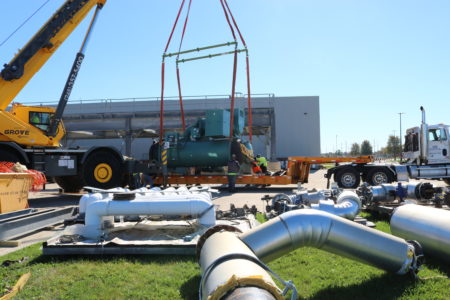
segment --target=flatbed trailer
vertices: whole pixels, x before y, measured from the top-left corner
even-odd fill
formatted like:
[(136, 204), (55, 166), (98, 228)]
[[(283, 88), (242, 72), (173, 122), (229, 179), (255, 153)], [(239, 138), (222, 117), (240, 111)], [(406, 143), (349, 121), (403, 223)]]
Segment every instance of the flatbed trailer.
[[(236, 184), (270, 185), (285, 185), (303, 183), (307, 183), (312, 165), (316, 164), (333, 163), (337, 164), (342, 163), (356, 163), (361, 164), (368, 163), (373, 161), (373, 156), (361, 156), (359, 157), (289, 157), (287, 169), (283, 175), (276, 176), (262, 175), (239, 175), (236, 180)], [(224, 174), (218, 175), (194, 175), (190, 176), (180, 175), (169, 175), (166, 179), (166, 184), (186, 184), (190, 185), (201, 184), (228, 184), (228, 177)], [(162, 176), (157, 176), (154, 181), (154, 183), (160, 185), (164, 182)]]

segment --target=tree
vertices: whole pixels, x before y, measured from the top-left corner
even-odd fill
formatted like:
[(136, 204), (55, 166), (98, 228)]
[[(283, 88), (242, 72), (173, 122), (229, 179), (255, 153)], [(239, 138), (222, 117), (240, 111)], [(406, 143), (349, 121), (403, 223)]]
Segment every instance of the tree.
[(386, 148), (386, 153), (395, 157), (399, 156), (401, 152), (400, 142), (399, 137), (392, 135), (390, 135), (388, 139), (388, 140)]
[(360, 155), (360, 147), (358, 143), (353, 143), (351, 147), (350, 154), (352, 156), (356, 156)]
[(371, 145), (369, 141), (368, 140), (364, 140), (361, 145), (361, 155), (369, 155), (373, 154), (373, 150)]

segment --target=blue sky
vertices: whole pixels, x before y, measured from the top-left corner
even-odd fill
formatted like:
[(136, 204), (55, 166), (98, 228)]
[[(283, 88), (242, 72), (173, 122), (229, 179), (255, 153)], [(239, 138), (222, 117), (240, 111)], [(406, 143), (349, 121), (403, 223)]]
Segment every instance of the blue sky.
[[(420, 124), (420, 105), (426, 108), (429, 123), (448, 123), (450, 63), (449, 17), (450, 1), (386, 0), (309, 0), (227, 0), (247, 43), (250, 53), (252, 93), (273, 93), (278, 96), (320, 96), (322, 151), (350, 148), (351, 143), (369, 139), (378, 148), (385, 145), (388, 135), (399, 132), (399, 112), (403, 112), (403, 129)], [(179, 6), (180, 0), (108, 0), (101, 14), (87, 50), (86, 57), (71, 96), (73, 100), (85, 99), (159, 96), (161, 56)], [(65, 80), (88, 24), (88, 17), (74, 32), (51, 59), (15, 99), (19, 102), (50, 101), (58, 100)], [(227, 94), (231, 93), (232, 56), (181, 65), (183, 95)], [(193, 0), (190, 18), (184, 43), (184, 49), (227, 42), (232, 40), (218, 0)], [(9, 62), (18, 48), (22, 47), (63, 1), (52, 0), (0, 49), (1, 64)], [(0, 42), (45, 1), (41, 0), (0, 1)], [(177, 95), (173, 61), (168, 63), (166, 95)], [(241, 55), (238, 74), (237, 91), (246, 92), (245, 71)], [(171, 50), (178, 49), (179, 33), (174, 38)]]

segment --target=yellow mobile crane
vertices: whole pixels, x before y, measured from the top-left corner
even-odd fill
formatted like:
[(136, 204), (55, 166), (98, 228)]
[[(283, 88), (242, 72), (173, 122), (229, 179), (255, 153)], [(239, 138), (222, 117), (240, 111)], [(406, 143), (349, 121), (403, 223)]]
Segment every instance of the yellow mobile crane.
[[(0, 76), (0, 161), (20, 162), (30, 168), (42, 171), (48, 176), (53, 177), (58, 184), (68, 192), (77, 191), (84, 185), (107, 188), (121, 185), (124, 162), (121, 153), (112, 147), (94, 147), (86, 150), (61, 148), (60, 142), (66, 133), (62, 121), (62, 116), (83, 59), (86, 46), (91, 32), (99, 12), (107, 0), (67, 0), (39, 30), (3, 69)], [(77, 54), (59, 102), (57, 108), (36, 106), (26, 106), (14, 103), (9, 111), (7, 109), (15, 97), (39, 70), (79, 24), (94, 7), (96, 8), (80, 50)]]

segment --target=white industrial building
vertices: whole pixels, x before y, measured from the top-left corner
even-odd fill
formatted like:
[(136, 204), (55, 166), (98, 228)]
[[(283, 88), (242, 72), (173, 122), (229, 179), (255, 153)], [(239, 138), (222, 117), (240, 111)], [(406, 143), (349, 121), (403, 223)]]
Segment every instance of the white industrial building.
[[(70, 132), (64, 142), (66, 146), (71, 147), (79, 146), (86, 147), (97, 145), (105, 145), (114, 146), (125, 155), (144, 160), (148, 158), (148, 150), (152, 142), (152, 138), (158, 135), (160, 102), (158, 98), (134, 98), (132, 99), (122, 99), (88, 100), (69, 102), (64, 115), (64, 123), (67, 131)], [(252, 97), (253, 133), (253, 145), (255, 154), (259, 153), (273, 160), (282, 159), (291, 156), (320, 156), (320, 119), (319, 96), (304, 96), (278, 97), (270, 95), (256, 95)], [(230, 97), (210, 96), (202, 97), (185, 97), (183, 102), (187, 126), (194, 123), (197, 118), (204, 116), (206, 110), (213, 109), (230, 109)], [(165, 107), (165, 130), (176, 130), (181, 128), (180, 108), (178, 99), (171, 98), (164, 101)], [(247, 100), (246, 96), (236, 97), (236, 108), (243, 108), (247, 112)]]

